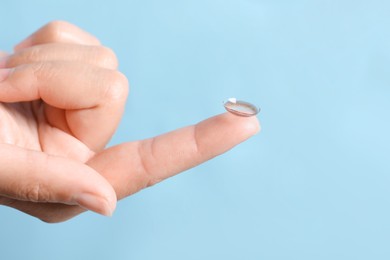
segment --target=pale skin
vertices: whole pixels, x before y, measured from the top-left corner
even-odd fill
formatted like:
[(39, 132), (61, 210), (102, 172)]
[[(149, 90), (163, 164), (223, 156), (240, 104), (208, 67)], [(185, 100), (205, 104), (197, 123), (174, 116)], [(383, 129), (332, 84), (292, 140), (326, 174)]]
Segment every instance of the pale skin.
[(191, 126), (185, 127), (153, 138), (125, 143), (106, 149), (105, 147), (117, 128), (123, 114), (129, 88), (127, 78), (117, 70), (118, 62), (113, 51), (101, 45), (98, 39), (72, 24), (61, 21), (54, 21), (44, 26), (16, 46), (12, 54), (0, 53), (0, 204), (14, 208), (50, 223), (65, 221), (87, 210), (109, 216), (114, 212), (117, 201), (223, 153), (257, 133), (261, 129), (256, 117), (243, 118), (227, 113), (218, 115)]

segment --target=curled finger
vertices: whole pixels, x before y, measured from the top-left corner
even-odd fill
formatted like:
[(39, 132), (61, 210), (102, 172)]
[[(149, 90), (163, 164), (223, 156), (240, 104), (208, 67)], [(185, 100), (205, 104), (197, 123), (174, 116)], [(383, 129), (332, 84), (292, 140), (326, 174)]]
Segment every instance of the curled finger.
[(52, 21), (39, 29), (14, 47), (15, 51), (16, 51), (36, 45), (50, 43), (68, 43), (88, 45), (100, 45), (100, 41), (95, 37), (87, 32), (76, 26), (68, 22), (64, 21)]
[(9, 69), (0, 69), (0, 102), (20, 102), (37, 100), (41, 99), (50, 106), (46, 108), (45, 115), (50, 125), (61, 128), (57, 118), (64, 117), (68, 126), (73, 135), (87, 145), (90, 149), (97, 151), (104, 147), (115, 131), (123, 112), (128, 92), (128, 82), (126, 77), (120, 72), (82, 63), (64, 62), (48, 62), (28, 64)]
[(80, 62), (109, 69), (116, 69), (118, 65), (118, 61), (114, 52), (110, 49), (106, 47), (97, 45), (95, 46), (82, 45), (65, 43), (49, 43), (51, 44), (38, 45), (23, 49), (11, 55), (1, 58), (1, 52), (0, 55), (1, 60), (0, 63), (0, 68), (10, 68), (19, 66), (25, 64), (54, 61), (69, 61)]

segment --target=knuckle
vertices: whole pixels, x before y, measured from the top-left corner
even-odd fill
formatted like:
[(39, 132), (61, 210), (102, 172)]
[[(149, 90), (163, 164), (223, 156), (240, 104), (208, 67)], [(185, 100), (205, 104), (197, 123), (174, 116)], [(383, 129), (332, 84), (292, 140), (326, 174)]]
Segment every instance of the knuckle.
[(116, 55), (114, 51), (108, 47), (100, 46), (98, 47), (97, 48), (97, 60), (98, 64), (101, 64), (101, 66), (112, 69), (116, 69), (118, 66), (118, 60)]
[(105, 98), (109, 99), (110, 100), (125, 100), (127, 97), (129, 89), (129, 85), (128, 80), (125, 75), (118, 71), (111, 71), (110, 75), (108, 77), (108, 82), (106, 88), (105, 95), (104, 93)]
[(44, 26), (43, 31), (45, 35), (48, 39), (50, 41), (61, 41), (64, 37), (64, 32), (67, 31), (68, 28), (72, 26), (71, 24), (65, 21), (59, 20), (55, 20), (50, 22)]
[(60, 20), (54, 20), (42, 27), (38, 34), (39, 36), (44, 38), (46, 42), (67, 42), (69, 41), (74, 42), (70, 39), (69, 35), (72, 34), (75, 36), (71, 38), (76, 38), (81, 36), (81, 38), (86, 37), (95, 45), (99, 45), (100, 41), (95, 37), (89, 34), (85, 34), (82, 29), (77, 26), (66, 21)]
[(26, 198), (28, 201), (37, 202), (43, 202), (45, 201), (45, 197), (43, 193), (42, 195), (42, 188), (40, 184), (38, 183), (34, 183), (36, 184), (31, 184), (30, 186), (26, 187), (22, 193), (22, 197)]
[(73, 26), (72, 24), (64, 20), (53, 20), (49, 22), (46, 25), (46, 27), (66, 27)]

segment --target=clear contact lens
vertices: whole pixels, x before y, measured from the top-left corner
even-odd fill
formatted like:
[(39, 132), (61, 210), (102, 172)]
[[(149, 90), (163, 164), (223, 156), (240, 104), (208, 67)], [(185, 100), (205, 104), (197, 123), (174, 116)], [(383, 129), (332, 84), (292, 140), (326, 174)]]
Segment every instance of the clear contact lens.
[(259, 113), (260, 109), (252, 104), (248, 102), (242, 101), (235, 98), (229, 98), (225, 103), (224, 101), (224, 106), (227, 111), (238, 116), (247, 117), (254, 116)]

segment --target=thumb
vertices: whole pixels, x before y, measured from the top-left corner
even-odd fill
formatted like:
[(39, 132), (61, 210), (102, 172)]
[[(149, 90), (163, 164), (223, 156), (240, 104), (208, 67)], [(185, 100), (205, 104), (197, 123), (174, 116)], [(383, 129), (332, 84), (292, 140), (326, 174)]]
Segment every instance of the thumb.
[(16, 146), (5, 144), (0, 144), (0, 194), (5, 197), (23, 201), (40, 202), (61, 203), (71, 205), (78, 205), (86, 209), (105, 215), (112, 215), (116, 205), (116, 194), (112, 187), (103, 177), (90, 167), (79, 162), (69, 159), (61, 157), (53, 156), (40, 152), (28, 150)]

